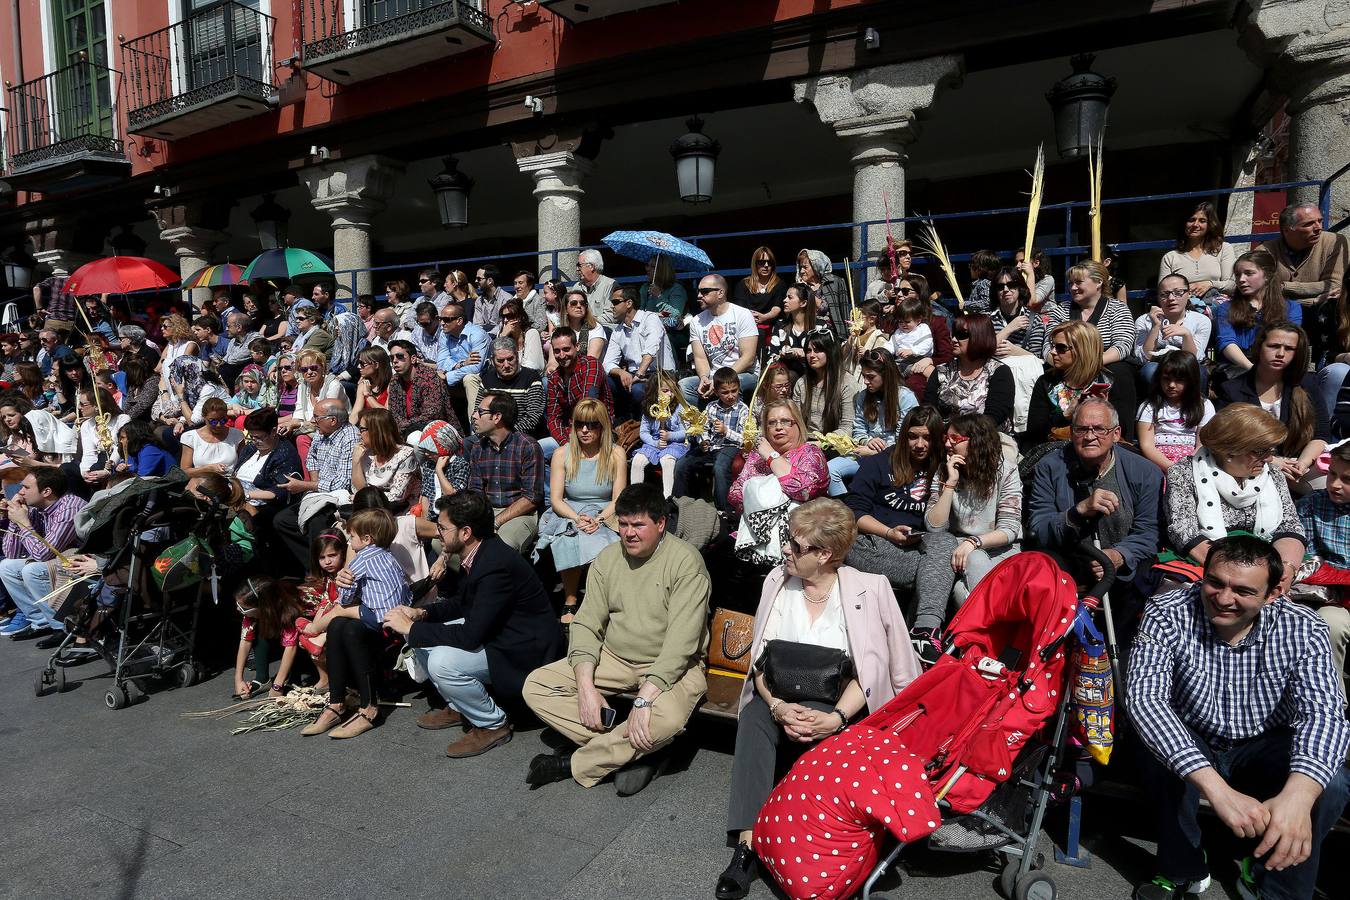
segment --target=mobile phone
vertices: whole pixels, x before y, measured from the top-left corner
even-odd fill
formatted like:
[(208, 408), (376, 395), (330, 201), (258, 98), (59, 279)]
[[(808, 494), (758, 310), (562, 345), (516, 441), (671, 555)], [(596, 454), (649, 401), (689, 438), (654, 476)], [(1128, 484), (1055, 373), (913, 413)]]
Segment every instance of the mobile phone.
[(1086, 395), (1096, 397), (1105, 397), (1109, 395), (1111, 389), (1111, 385), (1106, 383), (1099, 382), (1093, 384), (1086, 390)]
[(6, 455), (16, 458), (28, 457), (29, 453), (25, 448), (15, 446), (17, 447), (13, 447), (5, 448)]
[(606, 730), (610, 730), (614, 727), (617, 717), (617, 711), (611, 707), (602, 707), (600, 711), (602, 727)]
[(287, 478), (294, 480), (302, 480), (302, 474), (298, 471), (295, 471), (287, 473)]

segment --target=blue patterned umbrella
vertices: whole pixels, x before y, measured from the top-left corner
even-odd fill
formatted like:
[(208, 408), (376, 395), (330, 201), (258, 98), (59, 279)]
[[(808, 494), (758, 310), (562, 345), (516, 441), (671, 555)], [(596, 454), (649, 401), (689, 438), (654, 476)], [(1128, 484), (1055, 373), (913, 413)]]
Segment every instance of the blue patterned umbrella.
[(602, 242), (615, 252), (623, 256), (645, 262), (659, 255), (666, 256), (677, 271), (709, 270), (714, 266), (706, 252), (690, 243), (663, 232), (642, 230), (638, 231), (615, 231), (604, 237)]

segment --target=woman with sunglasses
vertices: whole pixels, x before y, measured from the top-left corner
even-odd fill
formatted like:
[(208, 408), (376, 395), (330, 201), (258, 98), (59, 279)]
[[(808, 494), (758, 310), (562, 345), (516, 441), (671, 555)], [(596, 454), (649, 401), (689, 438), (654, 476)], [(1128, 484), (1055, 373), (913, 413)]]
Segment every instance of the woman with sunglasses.
[(1216, 407), (1220, 410), (1233, 403), (1244, 403), (1258, 406), (1274, 416), (1289, 430), (1272, 462), (1294, 484), (1307, 476), (1331, 439), (1329, 419), (1324, 406), (1316, 401), (1317, 376), (1308, 371), (1311, 352), (1309, 338), (1300, 326), (1285, 322), (1275, 322), (1260, 327), (1253, 345), (1256, 350), (1256, 364), (1241, 376), (1224, 381), (1216, 390)]
[(1199, 431), (1202, 447), (1196, 455), (1177, 462), (1167, 470), (1168, 533), (1173, 551), (1203, 566), (1212, 542), (1240, 530), (1272, 543), (1284, 562), (1285, 570), (1279, 592), (1283, 593), (1305, 557), (1306, 538), (1283, 473), (1270, 462), (1286, 441), (1288, 429), (1280, 421), (1257, 406), (1242, 403), (1225, 406)]
[(998, 342), (995, 354), (998, 358), (1005, 360), (1011, 357), (1029, 356), (1043, 358), (1046, 327), (1043, 318), (1031, 309), (1032, 294), (1018, 271), (1010, 267), (1003, 267), (994, 274), (991, 286), (991, 306), (988, 314)]
[[(928, 379), (937, 366), (952, 361), (954, 349), (948, 318), (933, 309), (933, 300), (927, 280), (921, 275), (910, 273), (901, 278), (896, 290), (896, 302), (906, 297), (915, 297), (926, 304), (928, 324), (933, 342), (932, 356), (912, 360), (904, 383), (918, 396), (925, 394)], [(895, 330), (895, 321), (882, 321), (882, 328), (890, 333)]]
[(295, 355), (290, 353), (281, 353), (274, 360), (269, 373), (268, 382), (260, 399), (262, 407), (272, 407), (284, 421), (293, 413), (298, 398), (299, 380)]
[(93, 387), (92, 377), (84, 361), (79, 356), (70, 356), (62, 359), (57, 368), (58, 384), (54, 407), (49, 405), (49, 411), (68, 424), (74, 424), (77, 417), (79, 391)]
[(542, 337), (539, 331), (531, 326), (527, 319), (523, 304), (514, 298), (503, 303), (499, 312), (501, 318), (496, 337), (510, 337), (516, 342), (519, 366), (541, 372), (545, 364), (545, 360)]
[(211, 473), (227, 475), (233, 471), (244, 436), (242, 431), (232, 427), (226, 402), (213, 396), (203, 403), (202, 410), (205, 424), (182, 435), (180, 467), (189, 477)]
[(572, 428), (568, 443), (554, 452), (550, 464), (550, 507), (541, 518), (534, 557), (537, 562), (541, 549), (551, 548), (554, 567), (562, 580), (564, 596), (561, 622), (569, 625), (579, 607), (579, 585), (588, 566), (605, 547), (619, 539), (615, 529), (614, 509), (616, 500), (627, 484), (626, 453), (614, 443), (608, 412), (599, 400), (587, 398), (578, 402), (572, 413)]
[(789, 282), (779, 277), (776, 257), (768, 246), (759, 246), (752, 253), (749, 275), (735, 283), (732, 295), (732, 302), (751, 311), (759, 330), (761, 347), (767, 346), (772, 331), (779, 317), (785, 311), (783, 302)]
[[(564, 299), (564, 324), (572, 329), (576, 334), (576, 345), (578, 349), (585, 347), (587, 355), (599, 361), (603, 359), (609, 336), (607, 329), (596, 321), (591, 310), (587, 294), (583, 291), (574, 289), (567, 292)], [(546, 368), (546, 373), (551, 373), (556, 370), (557, 364), (551, 353)]]
[(1127, 439), (1133, 440), (1136, 410), (1125, 407), (1125, 402), (1133, 404), (1133, 389), (1128, 401), (1123, 399), (1116, 380), (1107, 372), (1103, 362), (1102, 338), (1096, 327), (1075, 319), (1052, 327), (1047, 338), (1050, 367), (1036, 382), (1030, 398), (1026, 430), (1022, 436), (1023, 447), (1028, 450), (1051, 440), (1068, 440), (1072, 416), (1080, 400), (1086, 396), (1104, 397), (1117, 410), (1123, 433), (1129, 424)]
[(950, 557), (951, 568), (958, 578), (953, 595), (958, 604), (962, 603), (983, 577), (1000, 561), (1019, 550), (1022, 531), (1022, 485), (1017, 466), (1004, 458), (999, 431), (988, 416), (967, 413), (949, 421), (944, 437), (945, 471), (937, 501), (925, 513), (929, 532), (948, 531), (959, 539)]
[(943, 623), (956, 575), (950, 561), (957, 540), (947, 531), (928, 532), (925, 512), (936, 498), (943, 457), (942, 440), (946, 430), (940, 414), (933, 406), (921, 405), (907, 415), (891, 452), (864, 457), (848, 493), (842, 498), (857, 518), (859, 533), (846, 562), (855, 568), (885, 576), (899, 597), (913, 600), (906, 607), (906, 619), (911, 623), (911, 642), (919, 657), (929, 664), (935, 662), (940, 651), (934, 639)]
[(196, 356), (200, 353), (198, 345), (192, 338), (192, 332), (187, 319), (180, 315), (173, 314), (163, 317), (160, 323), (164, 343), (159, 362), (155, 370), (160, 376), (160, 389), (163, 394), (170, 393), (169, 375), (172, 364), (177, 358), (184, 356)]
[(307, 438), (307, 432), (312, 430), (313, 406), (321, 400), (337, 399), (345, 396), (340, 381), (328, 372), (327, 357), (320, 351), (312, 349), (302, 349), (296, 357), (296, 369), (299, 375), (296, 403), (293, 413), (279, 423), (279, 433), (284, 435), (296, 432)]
[(1011, 433), (1015, 394), (1011, 370), (995, 357), (997, 339), (989, 316), (981, 313), (961, 315), (955, 319), (952, 334), (956, 347), (955, 360), (935, 367), (926, 384), (925, 402), (938, 408), (946, 419), (969, 414), (986, 414), (1002, 432)]
[(389, 355), (383, 347), (371, 346), (359, 351), (357, 358), (357, 367), (359, 378), (356, 390), (356, 396), (349, 415), (349, 420), (352, 424), (356, 423), (361, 412), (369, 408), (387, 408), (390, 386), (393, 376)]
[(765, 578), (755, 617), (749, 658), (758, 661), (769, 640), (837, 651), (854, 661), (855, 673), (838, 687), (838, 695), (790, 701), (774, 696), (772, 674), (756, 668), (744, 683), (738, 703), (738, 723), (730, 791), (727, 829), (736, 845), (732, 860), (715, 885), (718, 900), (745, 898), (759, 866), (753, 847), (753, 827), (775, 784), (791, 762), (824, 739), (843, 730), (854, 719), (882, 707), (921, 673), (919, 661), (903, 637), (906, 628), (886, 579), (843, 564), (858, 529), (849, 509), (836, 500), (818, 498), (800, 506), (790, 515), (788, 552), (783, 563)]
[(859, 368), (863, 389), (855, 394), (852, 436), (856, 449), (851, 455), (835, 457), (829, 461), (830, 481), (829, 496), (841, 496), (846, 492), (845, 480), (853, 477), (859, 469), (860, 460), (873, 455), (882, 454), (894, 445), (902, 422), (910, 411), (918, 406), (917, 398), (901, 381), (900, 373), (888, 349), (880, 348), (867, 351), (862, 357)]

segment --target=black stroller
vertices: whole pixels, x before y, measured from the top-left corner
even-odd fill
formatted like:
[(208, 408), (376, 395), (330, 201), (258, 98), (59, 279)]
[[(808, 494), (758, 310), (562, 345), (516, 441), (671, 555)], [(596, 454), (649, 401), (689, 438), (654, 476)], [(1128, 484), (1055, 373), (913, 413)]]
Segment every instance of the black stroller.
[[(77, 530), (85, 536), (79, 552), (106, 559), (95, 576), (77, 580), (60, 603), (57, 615), (66, 624), (66, 636), (36, 676), (35, 693), (41, 696), (66, 690), (66, 674), (77, 637), (106, 662), (114, 681), (103, 697), (108, 709), (122, 709), (145, 696), (144, 679), (168, 679), (185, 688), (201, 680), (206, 670), (194, 657), (200, 605), (207, 592), (218, 602), (216, 559), (227, 537), (230, 512), (217, 504), (203, 504), (185, 492), (186, 478), (176, 472), (161, 478), (144, 478), (86, 508), (77, 521)], [(165, 566), (159, 554), (185, 536), (196, 540), (192, 565)], [(166, 570), (161, 580), (151, 576), (158, 560)]]

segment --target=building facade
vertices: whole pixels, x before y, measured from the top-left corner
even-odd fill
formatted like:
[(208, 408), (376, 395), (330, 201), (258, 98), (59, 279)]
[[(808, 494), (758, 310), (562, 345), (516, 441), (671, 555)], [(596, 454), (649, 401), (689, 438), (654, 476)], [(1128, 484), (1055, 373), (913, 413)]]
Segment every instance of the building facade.
[[(687, 235), (812, 226), (1024, 204), (1025, 175), (1039, 143), (1048, 147), (1047, 202), (1084, 199), (1083, 163), (1058, 159), (1047, 89), (1070, 72), (1070, 56), (1094, 52), (1093, 68), (1115, 79), (1107, 136), (1107, 195), (1217, 189), (1263, 180), (1324, 179), (1350, 158), (1350, 5), (1340, 0), (1169, 0), (1147, 4), (1040, 0), (919, 5), (881, 0), (9, 0), (0, 16), (0, 79), (5, 82), (0, 247), (25, 248), (47, 269), (67, 273), (84, 260), (120, 250), (176, 261), (185, 275), (208, 262), (244, 261), (276, 242), (333, 253), (346, 291), (378, 291), (384, 274), (431, 261), (502, 256), (502, 268), (571, 268), (575, 250), (614, 228), (656, 228)], [(692, 130), (720, 144), (710, 197), (696, 204), (682, 199), (670, 145)], [(791, 260), (801, 245), (822, 246), (835, 258), (878, 253), (881, 240), (842, 227), (772, 240), (780, 260)], [(1174, 234), (1177, 208), (1107, 215), (1107, 240), (1150, 240)], [(1023, 226), (1006, 218), (953, 222), (948, 246), (1012, 247)], [(447, 229), (433, 182), (457, 170), (472, 180), (466, 226)], [(744, 269), (756, 237), (702, 241), (720, 267)], [(1248, 198), (1229, 207), (1230, 233), (1244, 233), (1264, 217)], [(1332, 219), (1347, 215), (1350, 193), (1336, 186)]]

